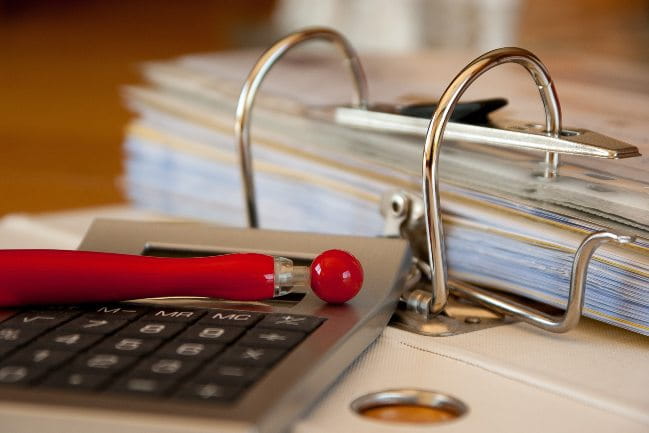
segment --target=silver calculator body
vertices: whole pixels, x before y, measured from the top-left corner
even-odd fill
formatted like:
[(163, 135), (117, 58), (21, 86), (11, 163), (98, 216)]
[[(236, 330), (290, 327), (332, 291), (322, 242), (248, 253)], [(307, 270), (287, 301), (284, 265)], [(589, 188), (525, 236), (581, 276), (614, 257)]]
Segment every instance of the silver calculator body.
[(173, 298), (141, 300), (128, 304), (153, 308), (194, 309), (259, 313), (265, 315), (309, 316), (318, 318), (322, 323), (271, 368), (236, 400), (226, 403), (103, 392), (88, 392), (44, 387), (37, 383), (29, 386), (0, 386), (0, 408), (1, 430), (14, 433), (81, 431), (121, 433), (140, 432), (261, 432), (268, 433), (288, 431), (293, 422), (310, 409), (343, 372), (381, 333), (395, 309), (411, 263), (410, 251), (406, 242), (398, 239), (356, 237), (245, 229), (235, 229), (197, 223), (156, 223), (110, 220), (96, 220), (80, 245), (79, 250), (172, 256), (210, 255), (237, 252), (256, 252), (286, 257), (307, 263), (324, 250), (336, 248), (349, 251), (359, 259), (364, 268), (365, 278), (361, 292), (346, 305), (328, 305), (309, 292), (276, 301), (248, 303), (223, 301), (200, 298)]

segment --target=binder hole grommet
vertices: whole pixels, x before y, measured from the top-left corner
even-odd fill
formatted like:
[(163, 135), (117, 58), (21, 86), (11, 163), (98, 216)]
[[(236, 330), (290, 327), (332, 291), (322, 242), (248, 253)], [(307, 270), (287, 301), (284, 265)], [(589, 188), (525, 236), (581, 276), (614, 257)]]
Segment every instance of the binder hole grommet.
[(432, 424), (453, 421), (468, 413), (468, 406), (458, 399), (440, 392), (415, 389), (394, 389), (367, 394), (358, 398), (352, 402), (350, 406), (352, 410), (361, 416), (375, 421), (393, 423), (416, 424)]

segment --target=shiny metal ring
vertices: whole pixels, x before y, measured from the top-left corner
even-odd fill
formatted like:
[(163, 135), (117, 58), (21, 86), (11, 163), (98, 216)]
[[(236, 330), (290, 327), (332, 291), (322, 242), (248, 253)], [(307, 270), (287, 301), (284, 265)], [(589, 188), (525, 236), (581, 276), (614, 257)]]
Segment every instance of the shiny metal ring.
[(573, 261), (568, 300), (564, 313), (560, 316), (553, 316), (478, 287), (461, 281), (449, 280), (449, 286), (454, 294), (479, 303), (490, 309), (512, 316), (520, 320), (550, 332), (561, 333), (566, 332), (575, 327), (581, 318), (585, 297), (585, 289), (588, 267), (591, 257), (599, 246), (608, 242), (615, 242), (619, 244), (624, 244), (634, 242), (635, 238), (631, 236), (619, 235), (604, 231), (592, 233), (583, 240), (576, 252)]
[[(477, 58), (463, 69), (453, 80), (441, 96), (427, 131), (422, 168), (422, 187), (424, 198), (429, 263), (433, 271), (433, 301), (431, 305), (431, 313), (436, 314), (442, 311), (446, 305), (448, 294), (446, 260), (441, 213), (438, 177), (440, 149), (446, 126), (457, 103), (465, 91), (477, 78), (490, 69), (505, 63), (517, 63), (523, 66), (531, 75), (538, 87), (546, 115), (546, 131), (553, 136), (558, 136), (561, 130), (561, 110), (553, 83), (546, 68), (536, 56), (527, 50), (512, 47), (493, 50)], [(558, 161), (557, 155), (551, 155), (546, 158), (553, 164)]]
[(235, 126), (235, 141), (238, 145), (240, 157), (242, 179), (249, 227), (257, 228), (259, 223), (256, 202), (250, 145), (250, 124), (251, 112), (257, 92), (264, 78), (272, 67), (289, 49), (306, 41), (317, 39), (323, 40), (333, 43), (341, 50), (349, 64), (353, 79), (356, 93), (353, 104), (361, 108), (367, 108), (368, 97), (367, 82), (358, 55), (350, 44), (339, 32), (326, 28), (309, 28), (288, 35), (275, 43), (261, 55), (247, 77), (240, 94), (236, 111)]

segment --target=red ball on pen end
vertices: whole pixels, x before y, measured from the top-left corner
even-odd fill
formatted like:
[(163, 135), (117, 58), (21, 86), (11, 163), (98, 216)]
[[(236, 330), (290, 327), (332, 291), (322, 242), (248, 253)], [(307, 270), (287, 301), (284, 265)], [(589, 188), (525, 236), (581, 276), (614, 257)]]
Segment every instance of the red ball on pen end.
[(315, 258), (310, 268), (311, 287), (315, 294), (323, 300), (329, 303), (337, 304), (344, 303), (353, 298), (359, 291), (363, 283), (363, 269), (361, 264), (353, 255), (341, 250), (327, 250)]

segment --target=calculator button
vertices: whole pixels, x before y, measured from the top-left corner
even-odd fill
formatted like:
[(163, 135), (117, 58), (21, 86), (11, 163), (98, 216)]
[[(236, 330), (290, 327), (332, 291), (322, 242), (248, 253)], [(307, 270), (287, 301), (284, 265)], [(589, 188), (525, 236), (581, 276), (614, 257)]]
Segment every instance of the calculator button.
[(286, 314), (268, 314), (257, 326), (257, 328), (267, 328), (288, 330), (297, 331), (308, 333), (312, 331), (320, 325), (325, 320), (320, 318), (311, 316), (306, 316)]
[(0, 347), (5, 345), (18, 347), (27, 343), (43, 332), (43, 330), (37, 329), (28, 329), (10, 326), (2, 326), (0, 329)]
[(135, 374), (144, 377), (153, 377), (174, 379), (176, 380), (184, 377), (191, 373), (199, 367), (200, 362), (192, 360), (185, 360), (166, 358), (151, 358), (143, 361), (135, 367)]
[(193, 323), (206, 313), (204, 310), (183, 309), (163, 308), (158, 308), (151, 311), (142, 317), (142, 320), (157, 321), (182, 322), (189, 323)]
[(208, 325), (199, 323), (191, 327), (181, 334), (178, 338), (179, 341), (204, 342), (209, 342), (213, 343), (226, 344), (231, 342), (238, 338), (246, 329), (242, 327), (228, 327), (212, 325)]
[(200, 371), (197, 375), (197, 380), (203, 380), (212, 381), (216, 383), (227, 385), (240, 386), (251, 383), (263, 375), (266, 371), (264, 368), (247, 366), (224, 365), (220, 364), (221, 360), (216, 362), (209, 364)]
[(126, 393), (156, 396), (167, 394), (176, 382), (173, 380), (156, 378), (135, 376), (120, 379), (106, 390), (112, 392)]
[(120, 331), (120, 336), (127, 336), (147, 338), (163, 338), (163, 339), (172, 337), (185, 328), (185, 325), (181, 323), (159, 322), (138, 321), (127, 326), (127, 327)]
[(209, 310), (208, 314), (201, 319), (199, 323), (213, 325), (241, 327), (251, 327), (260, 320), (261, 320), (264, 314), (244, 311), (226, 310)]
[(254, 329), (247, 332), (239, 342), (240, 344), (255, 347), (265, 347), (289, 349), (295, 346), (305, 338), (306, 334), (302, 332), (288, 331), (277, 329)]
[(227, 402), (235, 400), (241, 393), (244, 388), (233, 386), (227, 386), (213, 382), (207, 381), (198, 381), (196, 382), (191, 382), (183, 386), (174, 396), (177, 398), (198, 400), (214, 402)]
[(5, 322), (5, 325), (23, 328), (29, 328), (45, 330), (55, 327), (71, 319), (79, 314), (78, 312), (71, 312), (53, 311), (43, 310), (45, 311), (26, 312), (17, 315)]
[(0, 366), (0, 384), (23, 385), (28, 385), (33, 383), (45, 374), (47, 370), (43, 368), (19, 363), (2, 363)]
[(43, 348), (32, 347), (28, 346), (9, 357), (6, 362), (9, 363), (15, 363), (33, 366), (38, 366), (46, 368), (53, 368), (61, 365), (70, 359), (75, 353), (64, 351), (59, 351)]
[(264, 367), (269, 366), (279, 360), (287, 352), (283, 350), (260, 347), (249, 347), (236, 345), (229, 348), (223, 355), (218, 358), (218, 361), (224, 364), (241, 365), (247, 366)]
[(223, 350), (225, 346), (221, 344), (190, 342), (183, 342), (175, 341), (167, 344), (156, 352), (156, 356), (168, 358), (181, 359), (207, 360), (212, 358)]
[(132, 356), (143, 356), (149, 354), (161, 345), (163, 341), (162, 339), (149, 338), (129, 337), (114, 336), (107, 339), (97, 346), (96, 351), (100, 352), (109, 353), (122, 354)]
[(106, 353), (95, 353), (93, 354), (86, 354), (76, 359), (72, 368), (75, 370), (87, 372), (98, 372), (101, 374), (115, 374), (125, 369), (137, 361), (137, 357)]
[(89, 347), (98, 341), (104, 336), (93, 334), (88, 334), (76, 332), (66, 332), (56, 330), (40, 338), (36, 343), (39, 347), (50, 348), (55, 350), (59, 350), (77, 352), (81, 351)]
[(128, 320), (109, 317), (92, 317), (94, 316), (87, 317), (83, 316), (72, 321), (58, 328), (67, 332), (75, 332), (109, 334), (121, 328), (127, 324)]
[(79, 372), (62, 371), (64, 372), (55, 372), (49, 375), (41, 384), (43, 386), (50, 387), (86, 390), (96, 390), (102, 387), (109, 380), (111, 376), (107, 374), (99, 374)]
[(138, 306), (127, 304), (105, 304), (101, 305), (96, 305), (87, 310), (86, 315), (97, 317), (111, 317), (133, 321), (149, 311), (149, 307)]

